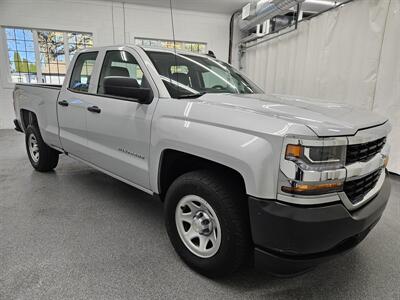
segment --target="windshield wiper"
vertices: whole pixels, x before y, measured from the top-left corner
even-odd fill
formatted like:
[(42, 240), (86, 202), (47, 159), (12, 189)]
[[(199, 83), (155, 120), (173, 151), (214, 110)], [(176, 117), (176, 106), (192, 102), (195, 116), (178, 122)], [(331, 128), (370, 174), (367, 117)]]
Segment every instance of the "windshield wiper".
[(177, 99), (183, 99), (198, 98), (204, 95), (205, 94), (207, 93), (205, 92), (198, 92), (200, 93), (187, 94), (183, 94), (178, 96)]

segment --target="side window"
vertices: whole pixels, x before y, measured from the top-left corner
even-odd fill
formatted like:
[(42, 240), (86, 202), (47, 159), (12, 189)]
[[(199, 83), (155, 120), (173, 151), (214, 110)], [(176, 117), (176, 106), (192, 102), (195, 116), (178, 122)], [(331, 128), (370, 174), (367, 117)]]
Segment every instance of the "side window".
[(107, 93), (104, 87), (104, 83), (105, 79), (115, 77), (121, 77), (130, 78), (130, 80), (125, 82), (129, 83), (130, 87), (137, 89), (146, 88), (146, 89), (150, 88), (149, 84), (145, 77), (141, 68), (136, 60), (130, 53), (125, 51), (114, 50), (107, 52), (105, 57), (100, 75), (98, 87), (98, 94), (107, 95), (116, 95), (112, 93)]
[(80, 54), (75, 63), (70, 82), (69, 87), (70, 89), (81, 92), (88, 92), (91, 78), (98, 52), (91, 52), (89, 53), (84, 53)]

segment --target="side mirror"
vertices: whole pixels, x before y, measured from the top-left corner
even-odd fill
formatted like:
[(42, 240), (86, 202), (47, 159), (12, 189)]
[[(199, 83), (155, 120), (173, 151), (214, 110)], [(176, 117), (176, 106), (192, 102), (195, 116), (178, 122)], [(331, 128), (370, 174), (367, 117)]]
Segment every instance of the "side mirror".
[(110, 76), (104, 78), (103, 82), (104, 94), (114, 96), (120, 97), (127, 98), (127, 100), (136, 101), (142, 104), (149, 104), (152, 100), (154, 96), (152, 90), (149, 88), (141, 88), (136, 79), (127, 77), (114, 76)]

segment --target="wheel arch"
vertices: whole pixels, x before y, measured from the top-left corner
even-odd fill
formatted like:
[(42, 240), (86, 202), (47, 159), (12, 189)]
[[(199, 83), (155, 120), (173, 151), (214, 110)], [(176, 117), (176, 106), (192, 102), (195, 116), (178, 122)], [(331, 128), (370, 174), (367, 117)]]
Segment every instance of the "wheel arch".
[(163, 150), (161, 153), (158, 167), (157, 186), (158, 193), (161, 199), (163, 200), (167, 190), (174, 180), (185, 173), (197, 170), (213, 170), (224, 176), (228, 176), (232, 179), (232, 183), (240, 186), (243, 193), (246, 193), (246, 183), (243, 174), (234, 168), (220, 162), (196, 155), (170, 148)]
[(25, 132), (29, 125), (37, 125), (39, 129), (39, 122), (36, 114), (34, 111), (26, 109), (21, 109), (20, 112), (22, 126)]

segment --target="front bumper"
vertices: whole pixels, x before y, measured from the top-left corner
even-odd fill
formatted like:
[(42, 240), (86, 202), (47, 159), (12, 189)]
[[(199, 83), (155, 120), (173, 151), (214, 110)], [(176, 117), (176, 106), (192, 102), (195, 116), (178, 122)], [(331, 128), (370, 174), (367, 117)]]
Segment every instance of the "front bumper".
[(249, 208), (252, 236), (255, 246), (255, 264), (262, 264), (269, 268), (272, 272), (281, 274), (292, 273), (306, 269), (332, 257), (344, 252), (354, 247), (363, 239), (379, 220), (387, 204), (390, 194), (390, 179), (386, 178), (379, 193), (365, 205), (357, 210), (351, 212), (340, 202), (312, 207), (292, 205), (272, 200), (265, 200), (249, 197)]

